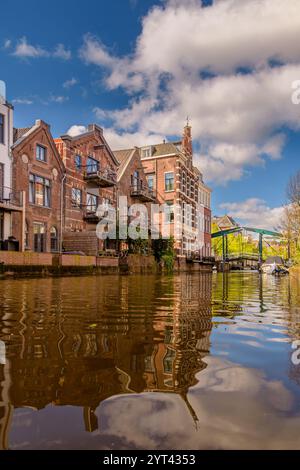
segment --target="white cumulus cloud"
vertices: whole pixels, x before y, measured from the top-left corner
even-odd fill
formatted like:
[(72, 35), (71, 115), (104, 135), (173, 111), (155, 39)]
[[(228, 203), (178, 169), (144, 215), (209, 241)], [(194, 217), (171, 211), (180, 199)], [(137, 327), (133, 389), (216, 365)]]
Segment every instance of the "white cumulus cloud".
[(56, 103), (61, 104), (69, 100), (69, 97), (65, 96), (60, 96), (62, 95), (57, 96), (55, 95), (51, 95), (50, 100), (50, 102), (52, 102)]
[(74, 137), (80, 135), (86, 132), (87, 130), (87, 128), (85, 126), (81, 125), (72, 125), (66, 133), (72, 137)]
[(228, 202), (220, 204), (219, 208), (230, 215), (244, 226), (262, 228), (273, 230), (277, 229), (282, 219), (284, 211), (283, 207), (270, 208), (264, 200), (257, 198), (251, 198), (240, 202)]
[(3, 49), (9, 49), (11, 47), (12, 43), (13, 42), (9, 39), (6, 39), (3, 44)]
[(27, 39), (28, 38), (25, 37), (21, 38), (17, 44), (13, 53), (14, 56), (21, 58), (32, 58), (47, 57), (49, 56), (49, 52), (39, 46), (35, 46), (28, 43)]
[[(113, 128), (105, 128), (104, 131), (106, 139), (113, 150), (117, 150), (127, 148), (132, 148), (136, 146), (148, 145), (154, 142), (162, 142), (165, 137), (160, 134), (151, 134), (136, 132), (137, 133), (132, 132), (132, 133), (117, 131)], [(73, 137), (84, 133), (87, 131), (87, 127), (83, 125), (73, 125), (68, 129), (67, 134)]]
[(300, 129), (299, 108), (291, 102), (292, 83), (300, 77), (300, 51), (298, 46), (300, 26), (299, 0), (216, 0), (211, 7), (202, 8), (200, 0), (179, 1), (170, 0), (151, 8), (142, 21), (142, 29), (130, 54), (122, 56), (102, 43), (100, 39), (88, 34), (84, 38), (79, 57), (87, 64), (99, 67), (99, 71), (108, 90), (122, 88), (128, 95), (128, 106), (107, 111), (95, 106), (95, 112), (100, 122), (110, 119), (113, 138), (121, 135), (125, 146), (127, 137), (129, 145), (132, 136), (145, 136), (145, 140), (156, 134), (167, 136), (181, 135), (184, 119), (188, 114), (191, 118), (195, 148), (199, 147), (197, 162), (209, 179), (221, 183), (234, 179), (240, 179), (256, 165), (263, 165), (266, 159), (275, 160), (281, 158), (285, 142), (284, 128)]
[(77, 83), (78, 85), (78, 80), (76, 78), (72, 77), (71, 79), (67, 80), (63, 83), (63, 87), (67, 89), (68, 89), (76, 85)]
[(72, 55), (70, 50), (66, 48), (63, 44), (58, 44), (56, 47), (55, 51), (53, 53), (53, 57), (58, 58), (64, 60), (70, 60)]
[(12, 102), (15, 105), (29, 105), (33, 104), (33, 100), (25, 98), (15, 98), (17, 99), (13, 99)]
[[(72, 55), (70, 50), (66, 48), (62, 43), (58, 44), (53, 52), (50, 51), (38, 45), (34, 45), (29, 43), (26, 37), (24, 35), (17, 43), (12, 54), (16, 57), (23, 59), (29, 59), (45, 57), (49, 57), (58, 58), (64, 60), (70, 60)], [(6, 40), (3, 48), (9, 49), (12, 44), (11, 40)]]

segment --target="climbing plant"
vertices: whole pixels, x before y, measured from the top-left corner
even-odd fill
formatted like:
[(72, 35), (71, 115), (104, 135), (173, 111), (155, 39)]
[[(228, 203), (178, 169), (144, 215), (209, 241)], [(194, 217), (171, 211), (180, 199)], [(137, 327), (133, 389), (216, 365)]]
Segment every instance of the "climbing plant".
[(155, 258), (158, 263), (162, 263), (168, 272), (172, 272), (174, 267), (174, 263), (176, 256), (174, 245), (174, 239), (175, 238), (171, 237), (167, 239), (163, 239), (160, 235), (160, 239), (152, 240), (152, 247), (153, 253)]

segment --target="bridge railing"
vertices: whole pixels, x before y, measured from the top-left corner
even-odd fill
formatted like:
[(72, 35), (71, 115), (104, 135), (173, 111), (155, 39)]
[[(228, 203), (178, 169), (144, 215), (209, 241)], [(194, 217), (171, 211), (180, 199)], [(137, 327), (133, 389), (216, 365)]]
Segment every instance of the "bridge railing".
[[(228, 254), (226, 257), (226, 261), (244, 260), (248, 260), (259, 261), (259, 254), (253, 253), (234, 253), (232, 254)], [(215, 258), (218, 261), (222, 261), (223, 259), (222, 255)]]

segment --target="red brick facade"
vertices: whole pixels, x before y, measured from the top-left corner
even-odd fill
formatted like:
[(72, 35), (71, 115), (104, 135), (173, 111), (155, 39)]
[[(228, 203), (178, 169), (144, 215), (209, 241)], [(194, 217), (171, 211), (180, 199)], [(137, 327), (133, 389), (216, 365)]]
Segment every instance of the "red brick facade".
[[(155, 195), (149, 193), (149, 199), (147, 202), (147, 194), (144, 193), (149, 191), (147, 180), (142, 163), (139, 150), (137, 148), (124, 151), (115, 151), (114, 153), (120, 164), (117, 175), (118, 189), (118, 196), (127, 196), (128, 204), (129, 206), (137, 203), (143, 204), (147, 203), (148, 207), (150, 202), (155, 202)], [(142, 189), (139, 193), (138, 189)]]
[[(147, 211), (148, 229), (150, 229), (151, 215), (151, 203), (157, 203), (156, 192), (149, 189), (147, 180), (141, 160), (140, 153), (138, 148), (132, 148), (134, 149), (115, 151), (114, 153), (120, 164), (118, 171), (117, 178), (118, 184), (117, 188), (118, 194), (118, 198), (126, 195), (128, 208), (129, 208), (136, 204), (140, 204), (146, 207)], [(128, 224), (132, 221), (134, 217), (129, 217), (126, 215), (125, 223)], [(124, 248), (128, 246), (124, 242), (119, 246)]]
[[(179, 204), (182, 209), (185, 232), (183, 238), (175, 241), (178, 255), (190, 254), (195, 238), (200, 234), (199, 252), (201, 256), (211, 256), (211, 225), (210, 190), (203, 182), (202, 174), (193, 164), (191, 128), (187, 125), (184, 130), (182, 141), (112, 152), (103, 135), (102, 129), (96, 125), (90, 125), (85, 133), (74, 137), (67, 135), (53, 140), (49, 126), (42, 121), (36, 121), (35, 127), (16, 130), (13, 148), (13, 182), (15, 191), (25, 191), (26, 197), (25, 217), (18, 213), (13, 217), (14, 236), (19, 240), (23, 240), (23, 249), (40, 252), (57, 252), (62, 248), (69, 252), (80, 251), (88, 255), (97, 256), (99, 250), (117, 247), (113, 242), (104, 243), (96, 237), (96, 227), (99, 219), (96, 213), (98, 205), (104, 202), (116, 207), (118, 196), (127, 196), (128, 207), (138, 203), (146, 205), (150, 221), (151, 203)], [(168, 222), (170, 233), (174, 235), (174, 225), (176, 214), (171, 214)], [(193, 209), (187, 217), (186, 204)], [(198, 220), (199, 213), (202, 218)]]
[[(54, 140), (66, 170), (65, 195), (65, 213), (64, 228), (65, 232), (74, 232), (95, 231), (98, 220), (96, 214), (96, 210), (99, 204), (104, 201), (108, 202), (112, 205), (116, 206), (116, 174), (119, 163), (114, 156), (103, 135), (102, 129), (96, 125), (89, 125), (86, 133), (73, 137), (66, 135)], [(98, 247), (101, 248), (101, 242)]]
[[(191, 128), (188, 124), (184, 129), (182, 141), (171, 143), (165, 143), (143, 147), (140, 149), (144, 170), (148, 179), (151, 178), (151, 183), (156, 190), (158, 199), (160, 203), (176, 204), (180, 206), (183, 214), (183, 224), (185, 224), (185, 234), (182, 239), (176, 241), (176, 247), (178, 255), (187, 255), (190, 251), (190, 247), (198, 233), (200, 241), (198, 248), (201, 256), (210, 256), (211, 252), (211, 237), (210, 233), (211, 221), (210, 198), (210, 189), (204, 184), (202, 175), (198, 169), (193, 165), (193, 153), (191, 132)], [(191, 206), (192, 210), (191, 217), (188, 218), (185, 212), (185, 205)], [(170, 230), (174, 234), (174, 224), (171, 219)], [(196, 219), (200, 215), (200, 224)]]
[(64, 167), (56, 148), (48, 125), (44, 122), (38, 120), (32, 128), (19, 130), (18, 137), (12, 148), (13, 166), (13, 186), (18, 191), (24, 191), (26, 196), (25, 213), (24, 220), (21, 214), (15, 214), (13, 221), (13, 235), (20, 240), (24, 240), (24, 246), (19, 248), (33, 251), (42, 252), (59, 251), (62, 226), (62, 213), (63, 205), (62, 183), (64, 172)]
[[(95, 125), (90, 125), (87, 132), (81, 135), (74, 137), (67, 135), (55, 140), (56, 146), (66, 168), (67, 174), (65, 188), (65, 222), (64, 226), (66, 231), (79, 232), (86, 230), (95, 230), (95, 223), (85, 219), (85, 210), (89, 204), (88, 195), (96, 196), (98, 204), (104, 198), (108, 199), (111, 203), (116, 204), (116, 174), (118, 166), (118, 162), (112, 152), (104, 138), (102, 129)], [(72, 198), (72, 189), (81, 191), (81, 204), (76, 204)], [(89, 178), (85, 177), (87, 173), (98, 173), (104, 177), (101, 182), (101, 177)], [(106, 176), (112, 182), (104, 182)]]

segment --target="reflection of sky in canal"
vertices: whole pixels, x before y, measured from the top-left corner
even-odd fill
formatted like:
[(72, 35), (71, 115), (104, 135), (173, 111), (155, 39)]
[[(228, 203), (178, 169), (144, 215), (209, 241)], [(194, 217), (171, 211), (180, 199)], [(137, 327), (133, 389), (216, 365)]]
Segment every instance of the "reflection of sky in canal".
[[(7, 438), (11, 449), (50, 448), (122, 449), (133, 448), (164, 449), (299, 448), (300, 410), (300, 367), (291, 363), (291, 342), (300, 336), (298, 307), (300, 295), (300, 283), (294, 278), (277, 279), (237, 273), (228, 275), (184, 275), (167, 278), (147, 276), (44, 280), (36, 281), (4, 281), (0, 296), (4, 317), (0, 338), (6, 341), (9, 360), (2, 380), (2, 398), (0, 420), (3, 447)], [(17, 289), (19, 293), (18, 303), (14, 295)], [(84, 299), (80, 298), (84, 287)]]

